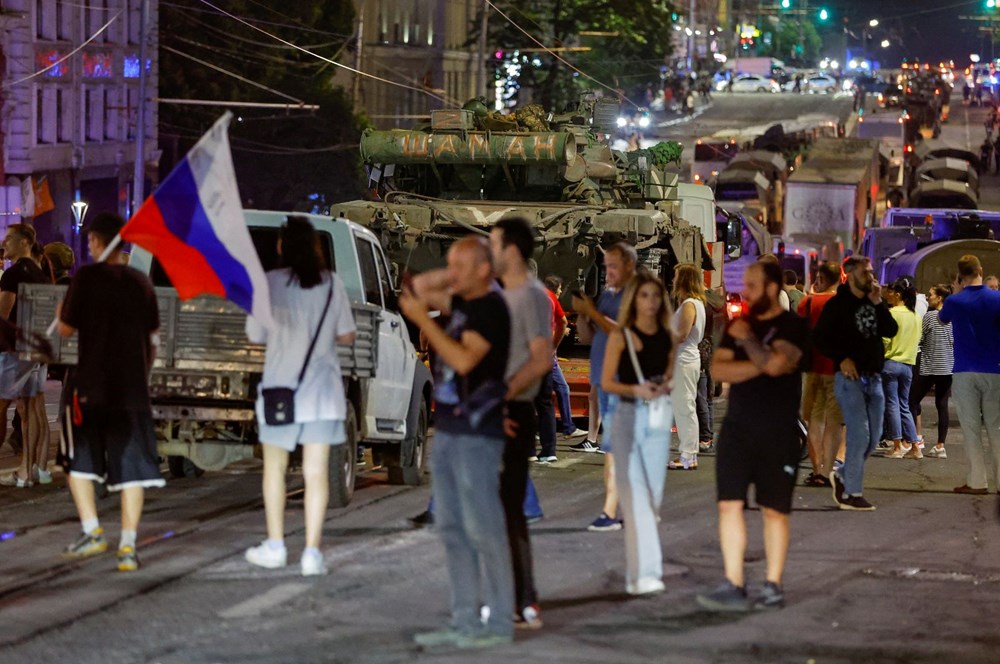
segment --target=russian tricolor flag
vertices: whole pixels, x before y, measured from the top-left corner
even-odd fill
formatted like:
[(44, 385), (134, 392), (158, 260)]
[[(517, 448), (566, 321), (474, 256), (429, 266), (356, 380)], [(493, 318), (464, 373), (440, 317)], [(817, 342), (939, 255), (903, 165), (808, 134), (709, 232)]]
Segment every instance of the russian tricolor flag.
[(244, 218), (227, 134), (232, 115), (228, 111), (199, 141), (144, 203), (121, 231), (121, 238), (144, 248), (156, 257), (175, 286), (181, 299), (189, 299), (202, 294), (213, 294), (230, 300), (268, 326), (272, 320), (267, 281)]

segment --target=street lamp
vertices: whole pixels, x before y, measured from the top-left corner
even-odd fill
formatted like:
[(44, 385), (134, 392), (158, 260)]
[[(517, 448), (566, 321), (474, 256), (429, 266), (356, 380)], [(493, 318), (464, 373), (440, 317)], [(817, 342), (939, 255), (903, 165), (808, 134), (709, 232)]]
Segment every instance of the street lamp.
[(887, 39), (883, 39), (881, 43), (881, 48), (886, 49), (890, 47), (890, 41)]
[(829, 11), (825, 8), (821, 8), (818, 14), (819, 21), (827, 21), (829, 18)]
[(81, 200), (75, 200), (71, 205), (72, 210), (76, 223), (76, 230), (79, 231), (82, 227), (89, 205), (85, 202)]
[(781, 0), (781, 8), (784, 9), (789, 9), (791, 6), (791, 1), (789, 0)]
[(871, 19), (869, 22), (869, 26), (874, 28), (878, 26), (879, 24), (879, 20), (877, 19)]

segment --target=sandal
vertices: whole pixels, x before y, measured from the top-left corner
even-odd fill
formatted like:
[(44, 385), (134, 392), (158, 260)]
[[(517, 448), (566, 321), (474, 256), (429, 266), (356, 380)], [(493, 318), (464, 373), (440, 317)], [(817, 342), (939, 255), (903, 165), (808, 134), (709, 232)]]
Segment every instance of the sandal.
[(804, 485), (811, 487), (831, 487), (832, 485), (828, 478), (820, 474), (813, 472), (804, 480)]

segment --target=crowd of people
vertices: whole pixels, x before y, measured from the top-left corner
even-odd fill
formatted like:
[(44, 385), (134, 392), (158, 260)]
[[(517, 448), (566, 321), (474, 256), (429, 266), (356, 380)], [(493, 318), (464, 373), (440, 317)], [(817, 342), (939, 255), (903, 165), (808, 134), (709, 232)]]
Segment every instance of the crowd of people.
[[(746, 269), (744, 279), (745, 314), (728, 324), (715, 349), (702, 272), (693, 264), (676, 265), (670, 285), (639, 266), (636, 249), (623, 241), (602, 249), (606, 286), (595, 300), (579, 291), (571, 292), (578, 333), (590, 346), (590, 418), (588, 430), (576, 429), (556, 351), (568, 328), (558, 278), (537, 278), (534, 231), (524, 218), (498, 221), (487, 237), (469, 235), (450, 246), (446, 267), (406, 279), (398, 304), (430, 348), (434, 375), (435, 427), (431, 515), (445, 549), (451, 588), (451, 621), (443, 629), (415, 636), (419, 645), (481, 648), (510, 642), (516, 629), (542, 627), (529, 528), (531, 496), (530, 464), (557, 462), (555, 436), (584, 437), (574, 450), (604, 452), (604, 502), (589, 531), (624, 530), (625, 592), (638, 596), (663, 591), (663, 556), (657, 529), (667, 470), (697, 471), (699, 453), (715, 452), (717, 505), (724, 580), (696, 598), (705, 608), (722, 612), (784, 606), (782, 575), (790, 539), (789, 519), (802, 451), (800, 417), (807, 422), (811, 471), (804, 484), (829, 487), (838, 508), (857, 512), (876, 509), (864, 496), (865, 461), (879, 449), (892, 459), (946, 458), (949, 391), (953, 395), (963, 430), (968, 471), (956, 494), (987, 494), (990, 476), (1000, 477), (1000, 295), (975, 256), (962, 256), (953, 283), (936, 285), (921, 295), (910, 276), (880, 286), (868, 258), (822, 263), (807, 293), (768, 255)], [(123, 224), (116, 216), (100, 214), (87, 233), (95, 262), (78, 270), (58, 314), (60, 335), (80, 334), (80, 358), (61, 408), (72, 444), (64, 462), (82, 533), (63, 553), (75, 559), (108, 549), (95, 507), (95, 481), (123, 491), (118, 569), (138, 570), (136, 539), (145, 487), (161, 486), (146, 378), (157, 344), (158, 311), (148, 278), (123, 266), (113, 240)], [(326, 573), (320, 540), (329, 496), (327, 470), (331, 445), (345, 444), (345, 402), (335, 346), (351, 342), (356, 332), (343, 282), (321, 262), (315, 231), (307, 219), (290, 215), (279, 236), (281, 267), (268, 273), (275, 327), (247, 318), (247, 338), (267, 347), (256, 412), (264, 458), (263, 485), (267, 538), (244, 553), (248, 563), (271, 569), (288, 564), (284, 535), (285, 480), (290, 452), (301, 444), (305, 495), (305, 547), (299, 564), (305, 577)], [(0, 314), (16, 323), (16, 284), (59, 282), (72, 264), (72, 252), (44, 247), (49, 272), (31, 258), (31, 228), (13, 225), (3, 245), (14, 265), (0, 278)], [(4, 399), (17, 400), (25, 442), (21, 467), (0, 483), (24, 488), (46, 477), (48, 444), (34, 444), (33, 401), (41, 391), (38, 366), (28, 367), (6, 352), (2, 370), (30, 376), (14, 391), (4, 373)], [(756, 597), (749, 597), (743, 567), (747, 538), (745, 512), (750, 486), (761, 509), (767, 566), (765, 581)], [(937, 440), (926, 448), (920, 433), (921, 402), (933, 389), (938, 416)], [(712, 382), (729, 384), (728, 406), (717, 442), (713, 440)], [(102, 363), (112, 350), (120, 360), (113, 378)], [(114, 305), (117, 296), (138, 303), (127, 315)], [(670, 459), (671, 429), (676, 425), (679, 454)]]

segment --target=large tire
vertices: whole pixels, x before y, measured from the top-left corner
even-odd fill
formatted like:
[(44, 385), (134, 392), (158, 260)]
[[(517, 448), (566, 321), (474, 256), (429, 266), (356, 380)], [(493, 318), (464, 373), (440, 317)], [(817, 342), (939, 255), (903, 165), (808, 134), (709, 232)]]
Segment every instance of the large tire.
[(348, 403), (345, 427), (347, 441), (342, 444), (332, 446), (329, 459), (329, 482), (330, 506), (335, 508), (346, 507), (353, 496), (356, 474), (356, 460), (358, 437), (356, 417), (353, 405)]
[(182, 478), (193, 478), (200, 477), (204, 474), (204, 470), (195, 465), (188, 457), (171, 455), (167, 457), (168, 465), (172, 477), (179, 479)]
[(388, 479), (391, 484), (419, 485), (423, 482), (427, 452), (428, 409), (426, 401), (421, 398), (417, 418), (417, 423), (414, 431), (395, 448), (390, 448), (385, 452), (387, 463)]

